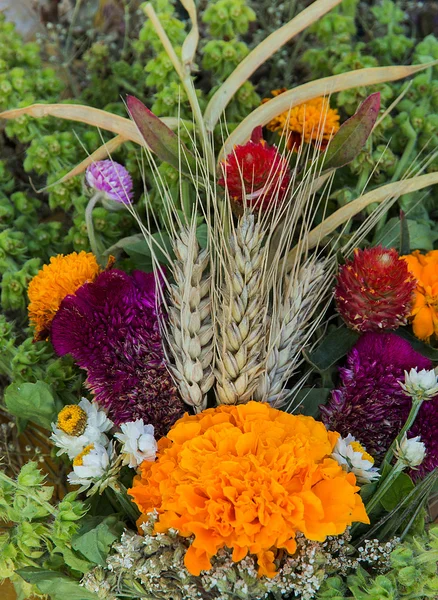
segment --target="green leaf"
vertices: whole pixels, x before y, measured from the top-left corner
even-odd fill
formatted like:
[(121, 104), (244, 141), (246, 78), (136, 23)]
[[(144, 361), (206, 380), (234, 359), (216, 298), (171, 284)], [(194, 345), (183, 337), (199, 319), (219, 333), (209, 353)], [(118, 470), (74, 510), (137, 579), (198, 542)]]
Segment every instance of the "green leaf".
[(361, 487), (360, 491), (360, 495), (365, 505), (369, 501), (375, 492), (377, 488), (377, 483), (375, 482), (373, 483), (369, 483), (362, 486)]
[[(125, 251), (135, 263), (136, 267), (146, 271), (152, 271), (153, 267), (152, 251), (149, 243), (143, 238), (143, 239), (126, 243), (123, 247)], [(156, 258), (161, 265), (168, 265), (169, 261), (166, 253), (173, 255), (172, 243), (169, 235), (165, 232), (156, 232), (150, 237), (154, 240), (152, 248)], [(140, 267), (139, 265), (144, 265), (144, 267)]]
[(297, 408), (293, 411), (304, 415), (311, 416), (315, 418), (319, 417), (319, 406), (326, 404), (331, 390), (330, 388), (303, 388), (295, 395), (293, 405)]
[(160, 119), (155, 115), (139, 100), (133, 96), (127, 96), (127, 105), (130, 114), (146, 143), (155, 154), (163, 161), (168, 163), (186, 175), (194, 174), (196, 171), (196, 159), (174, 132)]
[(16, 573), (29, 583), (36, 585), (40, 593), (48, 595), (51, 600), (96, 600), (97, 596), (80, 586), (78, 582), (73, 580), (59, 572), (31, 567), (26, 567), (16, 571)]
[(380, 93), (374, 93), (364, 100), (355, 114), (343, 123), (329, 144), (326, 151), (322, 156), (323, 162), (323, 171), (341, 167), (349, 163), (357, 156), (364, 146), (376, 122), (380, 107)]
[(358, 333), (343, 326), (342, 326), (328, 333), (316, 350), (310, 354), (304, 353), (306, 359), (318, 372), (324, 372), (335, 364), (344, 357), (360, 337)]
[(408, 223), (405, 213), (401, 209), (400, 214), (400, 236), (399, 251), (400, 255), (405, 255), (410, 254), (411, 250), (410, 239), (410, 235)]
[(208, 237), (208, 233), (209, 229), (207, 224), (206, 223), (202, 223), (197, 229), (196, 233), (198, 242), (202, 249), (204, 249), (207, 245)]
[(72, 547), (79, 552), (90, 561), (101, 566), (105, 566), (108, 553), (112, 544), (119, 539), (125, 527), (115, 516), (110, 516), (103, 519), (99, 517), (93, 517), (86, 519), (83, 525), (76, 536), (72, 540)]
[(35, 383), (28, 383), (12, 384), (7, 387), (4, 394), (5, 404), (10, 413), (22, 419), (29, 420), (49, 430), (52, 422), (56, 420), (57, 412), (53, 395), (50, 386), (40, 380)]
[[(409, 236), (410, 248), (431, 251), (434, 246), (434, 241), (438, 240), (438, 235), (431, 227), (429, 223), (423, 223), (410, 219), (406, 219), (406, 224)], [(397, 246), (397, 242), (399, 237), (400, 225), (400, 221), (398, 217), (394, 217), (389, 219), (385, 226), (373, 240), (373, 245), (380, 244), (388, 248)]]
[(394, 333), (409, 342), (415, 350), (427, 358), (433, 361), (438, 361), (438, 349), (431, 346), (425, 342), (417, 338), (411, 331), (411, 330), (405, 327), (401, 327)]
[(95, 566), (92, 562), (85, 560), (79, 556), (72, 550), (66, 546), (61, 547), (56, 547), (53, 552), (56, 553), (62, 554), (65, 564), (74, 570), (79, 572), (85, 574), (91, 570)]
[(384, 495), (380, 501), (384, 509), (389, 512), (395, 508), (399, 503), (414, 487), (414, 485), (410, 477), (405, 473), (401, 473), (395, 480), (389, 489)]

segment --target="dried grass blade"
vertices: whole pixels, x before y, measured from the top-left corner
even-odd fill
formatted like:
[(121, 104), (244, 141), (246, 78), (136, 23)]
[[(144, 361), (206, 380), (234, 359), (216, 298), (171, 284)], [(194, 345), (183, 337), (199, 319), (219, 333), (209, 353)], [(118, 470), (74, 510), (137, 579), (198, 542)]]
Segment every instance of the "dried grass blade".
[(304, 84), (277, 96), (266, 103), (261, 105), (245, 118), (226, 140), (219, 154), (219, 161), (230, 152), (235, 145), (243, 144), (249, 139), (254, 128), (260, 125), (264, 126), (276, 116), (312, 99), (328, 95), (348, 89), (367, 86), (402, 79), (433, 66), (438, 65), (438, 60), (426, 64), (411, 66), (377, 67), (361, 69), (324, 78)]
[(371, 191), (337, 210), (309, 233), (302, 242), (294, 247), (288, 255), (286, 265), (288, 270), (294, 267), (297, 253), (302, 249), (306, 251), (317, 246), (321, 239), (330, 234), (372, 203), (380, 203), (391, 197), (396, 197), (419, 190), (432, 185), (438, 184), (438, 173), (429, 173), (386, 185)]
[[(0, 114), (0, 119), (5, 119), (10, 120), (25, 115), (31, 116), (37, 118), (52, 116), (58, 118), (80, 122), (105, 130), (110, 131), (138, 144), (143, 145), (143, 140), (139, 133), (135, 124), (131, 120), (109, 112), (91, 107), (74, 104), (35, 104), (27, 107), (5, 111)], [(177, 129), (179, 121), (175, 118), (162, 118), (163, 122), (171, 129)]]
[(195, 57), (196, 52), (199, 41), (199, 31), (197, 19), (197, 12), (195, 4), (193, 0), (180, 0), (185, 9), (189, 15), (191, 21), (192, 27), (182, 46), (181, 54), (183, 65), (188, 67), (190, 69)]
[(271, 34), (252, 51), (238, 66), (211, 98), (204, 115), (207, 130), (212, 131), (229, 102), (237, 91), (257, 69), (286, 43), (333, 8), (342, 2), (342, 0), (317, 0), (286, 24)]

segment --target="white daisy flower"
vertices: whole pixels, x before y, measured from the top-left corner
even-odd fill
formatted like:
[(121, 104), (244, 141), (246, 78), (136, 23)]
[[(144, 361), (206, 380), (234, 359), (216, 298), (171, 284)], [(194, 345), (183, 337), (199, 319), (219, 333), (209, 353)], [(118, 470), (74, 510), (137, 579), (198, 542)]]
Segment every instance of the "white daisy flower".
[(408, 439), (405, 434), (400, 444), (397, 443), (397, 448), (395, 452), (396, 457), (408, 467), (413, 468), (418, 466), (423, 462), (426, 452), (426, 448), (424, 443), (420, 441), (420, 436), (413, 437)]
[(73, 460), (73, 471), (68, 474), (68, 480), (71, 485), (81, 485), (84, 489), (101, 480), (108, 469), (110, 465), (110, 459), (112, 452), (112, 446), (106, 447), (96, 443), (91, 443), (84, 448)]
[(418, 371), (417, 368), (412, 368), (409, 372), (405, 371), (405, 381), (399, 383), (407, 395), (419, 400), (428, 400), (438, 394), (438, 389), (437, 376), (434, 370), (429, 370), (425, 369)]
[(156, 456), (157, 448), (157, 444), (154, 435), (154, 426), (149, 424), (145, 425), (143, 419), (137, 419), (136, 421), (128, 422), (121, 425), (122, 433), (116, 433), (115, 437), (121, 441), (123, 445), (121, 452), (123, 460), (123, 464), (135, 468), (145, 460), (154, 461)]
[(339, 437), (334, 448), (331, 456), (345, 471), (354, 473), (359, 484), (366, 484), (377, 480), (380, 476), (378, 469), (374, 467), (374, 459), (367, 453), (365, 449), (353, 436), (349, 434), (345, 438)]
[(50, 438), (59, 449), (57, 453), (58, 456), (67, 453), (71, 461), (76, 456), (88, 445), (92, 443), (96, 443), (106, 447), (109, 442), (108, 437), (104, 434), (113, 427), (113, 423), (107, 416), (105, 412), (101, 410), (96, 402), (90, 402), (84, 398), (76, 405), (69, 405), (64, 407), (58, 415), (58, 419), (56, 423), (52, 423), (52, 428), (53, 432)]

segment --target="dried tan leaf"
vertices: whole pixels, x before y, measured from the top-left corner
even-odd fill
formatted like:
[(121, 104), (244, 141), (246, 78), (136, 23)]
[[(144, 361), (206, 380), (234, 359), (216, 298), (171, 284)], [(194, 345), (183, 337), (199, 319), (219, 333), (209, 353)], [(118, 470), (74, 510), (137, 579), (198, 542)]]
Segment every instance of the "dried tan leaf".
[(211, 99), (205, 111), (204, 118), (208, 132), (212, 131), (229, 102), (237, 91), (262, 64), (266, 62), (281, 47), (295, 36), (320, 18), (334, 7), (342, 2), (342, 0), (318, 0), (312, 4), (283, 26), (271, 34), (252, 51), (239, 65), (215, 93)]
[(418, 176), (382, 186), (363, 195), (337, 210), (309, 233), (305, 238), (290, 251), (287, 258), (287, 271), (294, 267), (297, 253), (302, 249), (306, 251), (311, 249), (318, 245), (323, 238), (333, 232), (371, 204), (376, 203), (380, 203), (387, 199), (396, 197), (419, 190), (432, 185), (438, 184), (438, 173), (431, 173)]
[(195, 4), (193, 0), (180, 0), (185, 9), (189, 15), (191, 21), (192, 27), (182, 46), (181, 55), (183, 64), (190, 69), (195, 57), (196, 52), (199, 41), (199, 31), (197, 19), (197, 12)]
[(296, 106), (318, 97), (325, 96), (348, 89), (373, 85), (401, 79), (438, 64), (438, 60), (421, 65), (365, 68), (328, 77), (310, 82), (283, 93), (263, 104), (246, 117), (227, 139), (219, 155), (219, 161), (225, 155), (231, 152), (235, 145), (243, 144), (249, 139), (254, 128), (260, 125), (264, 126), (275, 117), (282, 113), (287, 111)]
[[(0, 119), (14, 119), (24, 115), (28, 115), (36, 118), (40, 118), (50, 116), (80, 122), (106, 130), (122, 136), (127, 140), (132, 141), (140, 145), (144, 145), (144, 140), (139, 133), (136, 125), (130, 119), (95, 108), (77, 104), (36, 104), (23, 108), (8, 110), (0, 113)], [(162, 120), (170, 129), (177, 129), (179, 121), (175, 118), (163, 118)]]

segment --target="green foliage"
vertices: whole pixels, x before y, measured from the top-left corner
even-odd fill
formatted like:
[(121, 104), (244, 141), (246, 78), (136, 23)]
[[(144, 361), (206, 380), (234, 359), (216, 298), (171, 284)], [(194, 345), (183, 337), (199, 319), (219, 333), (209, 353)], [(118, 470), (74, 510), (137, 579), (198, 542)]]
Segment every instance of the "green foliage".
[[(408, 90), (404, 97), (374, 131), (369, 144), (347, 167), (337, 173), (338, 189), (344, 189), (336, 197), (338, 204), (342, 206), (342, 197), (349, 193), (351, 199), (359, 195), (368, 181), (368, 189), (398, 180), (409, 171), (414, 174), (428, 153), (438, 145), (438, 127), (436, 94), (438, 90), (437, 67), (413, 77), (412, 81), (398, 82), (373, 86), (372, 90), (362, 87), (344, 91), (335, 95), (333, 100), (342, 115), (351, 115), (366, 95), (373, 91), (380, 91), (383, 110), (403, 92)], [(400, 3), (389, 0), (382, 0), (367, 10), (359, 2), (343, 3), (312, 26), (313, 38), (302, 56), (302, 63), (308, 67), (312, 79), (341, 73), (352, 69), (399, 64), (414, 64), (430, 62), (438, 57), (438, 39), (431, 34), (422, 40), (414, 39), (410, 23)], [(394, 234), (398, 235), (398, 207), (406, 213), (412, 249), (430, 250), (434, 248), (438, 239), (438, 228), (436, 224), (436, 189), (425, 202), (423, 192), (414, 193), (401, 198), (398, 206), (388, 216), (388, 223), (384, 216), (378, 224), (373, 244), (394, 245)], [(425, 171), (431, 172), (437, 169), (436, 160), (430, 160)], [(356, 26), (359, 22), (366, 31), (373, 31), (373, 36), (364, 36)]]
[(7, 387), (4, 394), (4, 398), (5, 404), (10, 413), (21, 419), (29, 420), (47, 429), (50, 429), (51, 423), (56, 420), (57, 410), (50, 386), (40, 380), (35, 383), (26, 382), (24, 383), (14, 383)]
[(256, 19), (256, 14), (248, 5), (247, 7), (245, 0), (218, 0), (214, 1), (210, 1), (202, 17), (203, 22), (208, 25), (210, 33), (213, 37), (223, 37), (232, 38), (239, 34), (244, 34), (248, 31), (249, 23)]
[(317, 596), (318, 599), (345, 600), (352, 598), (359, 600), (395, 600), (419, 598), (426, 600), (428, 598), (436, 598), (438, 593), (438, 576), (436, 567), (438, 558), (438, 526), (434, 525), (421, 537), (414, 537), (401, 544), (392, 551), (390, 557), (390, 569), (382, 574), (371, 573), (359, 566), (355, 574), (349, 576), (346, 581), (337, 576), (329, 577), (324, 583)]
[(98, 565), (105, 566), (107, 557), (112, 544), (119, 539), (124, 529), (124, 525), (115, 516), (109, 516), (104, 518), (98, 517), (91, 517), (84, 520), (80, 529), (72, 541), (72, 547), (93, 563)]
[[(28, 462), (22, 468), (16, 480), (12, 479), (0, 470), (0, 520), (9, 525), (0, 536), (0, 580), (10, 578), (21, 592), (23, 598), (29, 597), (31, 591), (35, 591), (33, 587), (24, 585), (24, 581), (16, 573), (17, 569), (29, 567), (38, 568), (55, 549), (71, 551), (71, 539), (78, 529), (78, 521), (86, 514), (83, 504), (76, 500), (76, 493), (67, 494), (56, 506), (50, 503), (54, 488), (44, 485), (44, 475), (39, 471), (35, 462)], [(77, 558), (82, 558), (78, 553)]]

